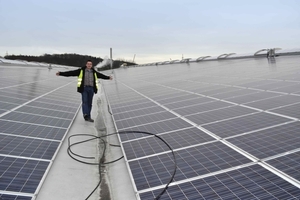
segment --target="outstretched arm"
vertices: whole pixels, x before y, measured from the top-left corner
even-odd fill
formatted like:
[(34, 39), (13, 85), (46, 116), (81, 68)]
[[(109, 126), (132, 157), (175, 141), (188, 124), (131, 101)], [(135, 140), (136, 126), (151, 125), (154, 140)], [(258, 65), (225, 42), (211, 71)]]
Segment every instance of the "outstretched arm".
[(58, 76), (79, 76), (80, 72), (81, 69), (75, 69), (77, 70), (73, 70), (64, 72), (60, 72), (60, 71), (55, 74)]
[(113, 80), (112, 79), (114, 78), (111, 76), (107, 76), (101, 73), (97, 72), (96, 73), (98, 78), (105, 79)]

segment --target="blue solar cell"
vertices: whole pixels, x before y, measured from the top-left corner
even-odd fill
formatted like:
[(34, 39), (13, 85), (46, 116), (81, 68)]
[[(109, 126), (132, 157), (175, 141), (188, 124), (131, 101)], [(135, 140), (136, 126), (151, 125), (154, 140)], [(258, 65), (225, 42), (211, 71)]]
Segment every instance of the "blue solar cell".
[(25, 99), (14, 98), (9, 96), (1, 95), (0, 98), (0, 102), (7, 102), (15, 104), (22, 104), (28, 101)]
[(251, 103), (245, 104), (248, 106), (264, 110), (266, 110), (280, 107), (281, 106), (285, 106), (291, 104), (297, 103), (300, 102), (300, 98), (299, 96), (287, 95), (282, 95), (284, 96), (275, 97), (263, 100), (258, 101)]
[(179, 114), (184, 116), (187, 115), (203, 112), (213, 110), (230, 106), (234, 105), (232, 104), (220, 101), (214, 101), (212, 102), (204, 103), (195, 105), (182, 108), (172, 110), (175, 112)]
[[(123, 129), (121, 130), (124, 131), (142, 131), (149, 132), (155, 134), (162, 133), (166, 132), (173, 131), (189, 127), (193, 126), (192, 125), (185, 121), (179, 118), (175, 118), (173, 119), (167, 120), (159, 122), (143, 125), (131, 128)], [(140, 138), (148, 136), (140, 133), (132, 133), (130, 134), (120, 134), (120, 137), (122, 141), (125, 141), (133, 139)]]
[[(120, 108), (130, 107), (132, 106), (139, 105), (143, 105), (144, 107), (148, 107), (149, 105), (151, 106), (155, 106), (155, 103), (154, 103), (147, 99), (143, 98), (141, 99), (135, 99), (124, 102), (122, 100), (120, 101), (116, 101), (116, 103), (111, 103), (111, 107), (115, 109)], [(136, 95), (136, 93), (131, 94), (134, 95)], [(118, 93), (118, 97), (120, 94), (121, 93)], [(126, 96), (128, 96), (127, 94)], [(131, 95), (130, 96), (131, 98)]]
[(200, 113), (195, 114), (186, 116), (186, 118), (190, 120), (199, 125), (203, 125), (204, 124), (218, 121), (223, 120), (230, 118), (248, 114), (256, 112), (258, 112), (258, 111), (251, 109), (239, 106), (233, 106), (231, 107), (218, 109), (218, 110), (211, 111)]
[(32, 198), (27, 196), (15, 195), (5, 194), (1, 194), (0, 192), (0, 200), (31, 200)]
[(57, 127), (68, 128), (71, 122), (71, 120), (69, 119), (61, 119), (55, 118), (48, 116), (41, 116), (29, 114), (14, 112), (12, 112), (2, 117), (1, 119), (5, 119), (7, 120), (23, 122), (36, 124), (52, 126)]
[(288, 82), (292, 84), (294, 85), (292, 85), (281, 87), (274, 89), (272, 90), (275, 91), (279, 92), (292, 93), (296, 93), (300, 91), (299, 82), (298, 83), (292, 82)]
[[(145, 95), (149, 95), (149, 97), (155, 101), (159, 102), (163, 102), (174, 99), (179, 98), (185, 98), (184, 96), (188, 94), (184, 93), (183, 93), (179, 91), (176, 91), (165, 88), (156, 88), (150, 93)], [(147, 94), (150, 91), (146, 91)]]
[(34, 137), (51, 139), (60, 140), (62, 139), (65, 134), (67, 130), (68, 129), (63, 128), (49, 127), (36, 125), (23, 123), (19, 122), (14, 122), (2, 120), (0, 120), (0, 132), (14, 135), (18, 135)]
[(248, 153), (260, 159), (266, 158), (272, 156), (290, 151), (299, 148), (300, 144), (300, 122), (294, 122), (292, 123), (286, 124), (279, 127), (276, 127), (256, 132), (228, 139), (229, 142), (233, 144), (242, 149)]
[[(220, 142), (215, 142), (207, 144), (182, 150), (176, 151), (177, 171), (174, 180), (178, 181), (222, 170), (251, 162), (252, 161), (227, 146)], [(169, 153), (133, 161), (129, 162), (129, 165), (138, 190), (141, 190), (165, 184), (167, 183), (171, 176), (174, 166), (172, 155)]]
[(191, 99), (183, 100), (178, 102), (170, 103), (170, 102), (163, 105), (166, 107), (170, 109), (176, 109), (190, 106), (206, 103), (216, 101), (210, 98), (197, 96), (199, 97)]
[(39, 139), (34, 139), (21, 137), (11, 136), (0, 134), (0, 154), (6, 155), (10, 155), (26, 157), (35, 158), (46, 159), (51, 160), (58, 147), (60, 143), (59, 142), (43, 140)]
[[(192, 145), (200, 144), (206, 142), (215, 140), (214, 138), (203, 132), (197, 128), (190, 128), (182, 130), (172, 132), (165, 134), (158, 134), (162, 138), (174, 149), (191, 146)], [(166, 144), (159, 139), (155, 137), (150, 137), (142, 139), (123, 143), (123, 146), (128, 160), (132, 159), (153, 154), (168, 151), (169, 149)]]
[(157, 122), (173, 118), (176, 118), (177, 116), (169, 112), (165, 111), (163, 112), (155, 113), (142, 116), (134, 116), (134, 114), (131, 118), (118, 121), (116, 121), (116, 124), (119, 130), (126, 128), (137, 126), (145, 124)]
[(78, 106), (77, 108), (75, 107), (67, 107), (62, 105), (58, 105), (46, 103), (42, 102), (34, 101), (26, 105), (30, 106), (44, 108), (51, 110), (65, 111), (67, 112), (76, 113), (78, 109)]
[(300, 181), (300, 152), (297, 152), (290, 154), (280, 157), (267, 161), (267, 163), (276, 168), (287, 174), (297, 180)]
[(235, 103), (240, 104), (244, 104), (249, 102), (258, 101), (264, 99), (270, 98), (282, 95), (277, 93), (271, 92), (259, 92), (255, 90), (254, 90), (250, 93), (243, 95), (235, 97), (236, 96), (231, 96), (230, 98), (226, 98), (226, 100)]
[(28, 101), (36, 97), (33, 96), (31, 96), (27, 93), (25, 92), (27, 91), (22, 91), (16, 92), (8, 90), (3, 91), (2, 89), (1, 94), (3, 94), (5, 96), (14, 97), (12, 98), (26, 99)]
[(276, 80), (255, 80), (248, 83), (245, 83), (238, 86), (244, 87), (259, 88), (261, 86), (262, 86), (278, 83), (278, 81)]
[(15, 112), (20, 112), (34, 114), (47, 116), (51, 117), (55, 117), (59, 118), (72, 120), (74, 118), (75, 114), (76, 113), (71, 113), (64, 111), (65, 112), (60, 111), (52, 110), (41, 108), (27, 106), (23, 106), (20, 108), (15, 110)]
[[(61, 94), (55, 94), (55, 92), (53, 93), (37, 99), (36, 102), (40, 102), (54, 105), (59, 106), (72, 107), (77, 109), (80, 105), (81, 101), (81, 98), (72, 99), (72, 101), (69, 101), (58, 99), (57, 96), (60, 96), (61, 98)], [(67, 99), (70, 99), (72, 95), (71, 93), (68, 93)]]
[(300, 119), (300, 111), (299, 113), (300, 104), (298, 103), (293, 105), (287, 106), (285, 106), (280, 108), (269, 110), (272, 112), (284, 115), (291, 117)]
[(254, 94), (259, 92), (257, 90), (247, 89), (236, 88), (237, 90), (229, 92), (223, 93), (213, 95), (211, 96), (217, 98), (221, 99), (225, 99), (229, 101), (232, 101), (230, 100), (229, 99), (241, 97), (245, 96), (249, 96), (250, 94)]
[(210, 131), (218, 136), (223, 138), (240, 134), (261, 129), (288, 122), (293, 120), (286, 118), (266, 113), (256, 113), (258, 114), (254, 114), (246, 116), (214, 123), (207, 125), (205, 125), (202, 127)]
[(143, 109), (155, 106), (156, 106), (158, 105), (152, 102), (147, 102), (145, 103), (137, 104), (121, 107), (117, 107), (111, 106), (111, 108), (113, 112), (113, 114), (121, 113), (135, 110)]
[(0, 102), (0, 109), (6, 110), (10, 110), (18, 106), (18, 104), (16, 104), (5, 102)]
[(0, 190), (16, 192), (30, 193), (34, 193), (36, 190), (50, 162), (43, 161), (31, 160), (19, 158), (15, 158), (7, 157), (0, 156)]
[(135, 110), (121, 113), (115, 114), (113, 116), (115, 120), (122, 120), (130, 118), (133, 116), (139, 116), (151, 114), (165, 111), (165, 109), (159, 106), (152, 106), (154, 107), (150, 107), (143, 109)]
[[(170, 186), (164, 195), (159, 199), (164, 200), (182, 199), (180, 200), (199, 200), (222, 199), (226, 200), (241, 199), (258, 199), (262, 200), (269, 199), (275, 199), (279, 200), (286, 199), (300, 199), (300, 189), (262, 167), (258, 165), (252, 165), (254, 166), (247, 167), (205, 178), (172, 186)], [(153, 191), (141, 193), (139, 197), (143, 200), (153, 199), (161, 192), (161, 188)]]
[(164, 99), (158, 100), (160, 99), (156, 100), (155, 101), (161, 104), (167, 104), (181, 101), (194, 99), (197, 98), (202, 98), (198, 96), (200, 95), (190, 94), (180, 93), (180, 96), (170, 97)]

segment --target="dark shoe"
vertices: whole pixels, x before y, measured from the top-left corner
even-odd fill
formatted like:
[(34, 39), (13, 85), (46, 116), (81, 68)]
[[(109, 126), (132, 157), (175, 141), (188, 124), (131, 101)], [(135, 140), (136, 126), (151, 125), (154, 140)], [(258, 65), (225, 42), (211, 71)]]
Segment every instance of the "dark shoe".
[(90, 122), (94, 122), (94, 120), (90, 118), (89, 117), (86, 121)]
[(86, 122), (89, 118), (88, 115), (84, 114), (86, 115), (83, 116), (85, 120)]

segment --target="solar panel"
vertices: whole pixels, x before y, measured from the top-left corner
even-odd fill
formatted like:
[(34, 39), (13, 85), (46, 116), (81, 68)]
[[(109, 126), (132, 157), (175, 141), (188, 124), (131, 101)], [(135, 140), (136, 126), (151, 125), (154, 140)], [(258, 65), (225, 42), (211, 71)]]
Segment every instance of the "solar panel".
[(273, 160), (265, 161), (269, 164), (274, 167), (278, 169), (295, 179), (299, 181), (300, 179), (300, 164), (299, 166), (300, 160), (300, 154), (299, 152), (295, 152), (287, 155), (272, 159)]
[[(284, 199), (300, 199), (300, 189), (262, 167), (258, 165), (254, 165), (252, 166), (246, 167), (205, 178), (168, 187), (167, 194), (162, 196), (161, 200), (165, 200), (180, 199), (184, 200), (199, 199), (249, 199), (275, 199), (279, 200)], [(151, 199), (158, 195), (160, 191), (159, 189), (152, 191), (139, 194), (141, 199)]]
[(74, 118), (74, 113), (69, 112), (65, 112), (54, 110), (52, 110), (41, 108), (27, 106), (23, 106), (15, 110), (15, 112), (26, 113), (34, 114), (36, 115), (49, 116), (57, 118), (65, 119), (69, 119), (70, 120)]
[(13, 98), (8, 96), (2, 95), (0, 97), (0, 101), (3, 102), (8, 102), (16, 104), (22, 104), (26, 102), (27, 101), (23, 99)]
[(114, 106), (112, 109), (114, 113), (120, 113), (127, 112), (129, 111), (142, 109), (151, 107), (156, 106), (156, 104), (152, 102), (143, 101), (145, 102), (143, 103), (142, 103), (134, 105), (127, 106), (114, 108)]
[(5, 155), (21, 156), (24, 157), (35, 158), (51, 160), (58, 147), (60, 143), (56, 141), (51, 141), (40, 139), (34, 139), (22, 137), (12, 136), (1, 134), (0, 135), (0, 144), (1, 148), (0, 150), (0, 154)]
[(10, 103), (4, 102), (0, 102), (0, 105), (1, 109), (6, 110), (10, 110), (17, 107), (19, 105), (17, 104)]
[[(220, 142), (215, 142), (207, 144), (176, 151), (177, 163), (177, 172), (175, 176), (174, 181), (179, 181), (191, 178), (237, 166), (251, 162), (252, 161)], [(161, 185), (166, 184), (170, 177), (172, 172), (174, 163), (172, 157), (170, 153), (168, 153), (132, 161), (129, 162), (129, 164), (134, 180), (138, 190), (148, 189), (149, 187), (153, 187)]]
[(65, 100), (60, 99), (56, 99), (55, 96), (51, 97), (50, 95), (46, 95), (45, 97), (40, 98), (36, 100), (36, 102), (40, 102), (44, 103), (53, 104), (59, 106), (64, 105), (62, 106), (71, 107), (78, 108), (78, 103), (80, 103), (80, 100), (77, 100), (81, 98), (80, 97), (77, 99), (76, 100), (72, 99), (72, 100), (66, 98)]
[(274, 89), (274, 91), (280, 92), (291, 93), (298, 93), (300, 91), (299, 87), (299, 83), (295, 83), (297, 84), (293, 83), (295, 84), (287, 86)]
[(284, 106), (279, 108), (269, 110), (272, 111), (270, 112), (276, 113), (287, 116), (296, 118), (300, 119), (300, 115), (299, 110), (300, 104), (298, 103), (296, 103), (296, 104)]
[(165, 109), (159, 106), (151, 106), (153, 107), (149, 107), (142, 109), (135, 110), (124, 112), (118, 113), (114, 115), (114, 119), (117, 121), (118, 120), (122, 120), (130, 118), (133, 116), (137, 117), (139, 116), (146, 115), (150, 113), (157, 113), (165, 111)]
[[(215, 139), (197, 128), (186, 128), (181, 130), (170, 132), (162, 134), (157, 134), (166, 141), (168, 141), (168, 144), (174, 149), (195, 145), (212, 141)], [(160, 140), (155, 137), (147, 137), (142, 139), (141, 139), (123, 143), (124, 150), (126, 154), (128, 160), (159, 153), (169, 151), (169, 148)]]
[(207, 103), (213, 102), (216, 101), (210, 98), (202, 97), (199, 96), (191, 99), (188, 99), (177, 102), (178, 101), (171, 103), (170, 102), (165, 104), (165, 108), (166, 107), (170, 109), (175, 109), (184, 108), (190, 106), (202, 104)]
[[(0, 199), (28, 200), (35, 196), (39, 187), (45, 179), (51, 161), (53, 161), (61, 142), (65, 135), (81, 104), (81, 100), (76, 93), (76, 83), (72, 80), (60, 79), (56, 81), (49, 77), (48, 69), (26, 67), (10, 69), (9, 67), (0, 67), (1, 72), (0, 87), (1, 94), (0, 101)], [(15, 75), (8, 78), (4, 76), (9, 73)], [(74, 89), (74, 94), (69, 94), (70, 88)]]
[[(31, 100), (33, 96), (31, 96), (25, 91), (21, 90), (17, 92), (16, 92), (9, 90), (4, 90), (6, 91), (2, 91), (2, 95), (5, 96), (16, 98), (21, 99)], [(34, 97), (36, 97), (35, 95)]]
[(28, 193), (35, 193), (36, 190), (50, 162), (42, 161), (17, 158), (0, 156), (0, 190), (5, 191), (15, 192)]
[(116, 121), (117, 126), (121, 129), (138, 126), (143, 124), (154, 123), (152, 122), (157, 122), (169, 119), (176, 118), (176, 115), (166, 111), (162, 112), (141, 116), (137, 116), (133, 118), (129, 118), (122, 120)]
[(228, 139), (229, 142), (235, 145), (259, 159), (261, 159), (269, 157), (296, 149), (300, 147), (300, 122), (292, 122), (294, 123), (285, 124), (281, 126), (267, 129), (236, 137)]
[(286, 95), (282, 96), (271, 98), (264, 100), (258, 101), (251, 103), (245, 104), (248, 106), (264, 110), (266, 110), (274, 108), (278, 108), (278, 107), (287, 105), (300, 102), (300, 96), (299, 96)]
[(68, 127), (70, 124), (71, 120), (64, 119), (60, 119), (47, 116), (40, 116), (31, 114), (12, 112), (10, 112), (10, 113), (2, 117), (0, 119), (13, 121), (24, 122), (34, 124), (46, 125), (56, 127), (68, 128)]
[(44, 108), (51, 110), (55, 110), (62, 111), (71, 112), (75, 113), (76, 112), (78, 108), (72, 107), (68, 107), (60, 105), (51, 104), (35, 101), (32, 102), (27, 104), (29, 106)]
[[(191, 127), (191, 124), (179, 118), (173, 118), (175, 119), (170, 119), (158, 122), (138, 126), (125, 129), (119, 129), (123, 131), (129, 130), (140, 131), (150, 132), (155, 134), (167, 132), (185, 128), (190, 127)], [(124, 134), (120, 135), (122, 141), (131, 140), (133, 139), (145, 137), (145, 135), (138, 133), (134, 133), (132, 134)]]
[(199, 104), (191, 106), (184, 107), (182, 108), (174, 109), (174, 113), (175, 112), (181, 115), (189, 115), (191, 114), (203, 112), (217, 109), (227, 107), (232, 106), (232, 104), (220, 101), (212, 101), (207, 103)]
[(26, 196), (12, 195), (4, 194), (0, 194), (0, 199), (3, 200), (31, 200), (32, 198), (33, 197)]
[(198, 113), (186, 116), (186, 118), (198, 124), (199, 125), (207, 124), (208, 123), (215, 122), (226, 119), (236, 117), (253, 113), (257, 112), (259, 111), (255, 110), (239, 106), (234, 106), (230, 107), (222, 108), (216, 110)]
[(63, 128), (44, 126), (19, 122), (8, 121), (2, 120), (0, 118), (0, 131), (1, 133), (5, 133), (13, 135), (18, 135), (34, 137), (41, 138), (53, 139), (57, 140), (61, 140), (66, 132), (67, 129)]
[(212, 95), (212, 97), (218, 98), (221, 99), (226, 99), (235, 98), (241, 96), (252, 94), (258, 93), (259, 91), (251, 89), (242, 88), (236, 87), (237, 90), (231, 91), (225, 93), (221, 93)]
[(277, 125), (286, 123), (286, 122), (291, 121), (293, 120), (286, 118), (266, 113), (257, 113), (253, 114), (237, 118), (227, 120), (219, 122), (208, 124), (210, 125), (205, 125), (202, 127), (217, 135), (218, 136), (223, 138), (233, 136), (244, 133), (270, 127)]
[(199, 96), (194, 94), (188, 94), (180, 93), (179, 92), (180, 96), (171, 97), (167, 96), (168, 97), (160, 100), (155, 100), (159, 103), (162, 104), (166, 104), (172, 102), (172, 103), (180, 101), (182, 101), (190, 99), (199, 98)]
[[(160, 193), (171, 176), (174, 162), (167, 146), (155, 137), (133, 132), (144, 131), (159, 135), (175, 150), (178, 166), (175, 178), (161, 199), (300, 199), (300, 190), (299, 177), (292, 174), (298, 173), (299, 132), (300, 133), (298, 105), (300, 101), (300, 88), (299, 57), (294, 56), (289, 57), (276, 57), (276, 63), (270, 62), (265, 58), (230, 60), (222, 60), (206, 62), (130, 68), (126, 70), (114, 70), (116, 77), (115, 82), (104, 82), (105, 92), (112, 112), (117, 131), (132, 131), (132, 134), (120, 134), (119, 138), (129, 165), (128, 169), (132, 180), (140, 199), (152, 199)], [(167, 113), (176, 114), (175, 118), (168, 119), (161, 116)]]
[(264, 92), (266, 91), (260, 92), (261, 91), (257, 91), (249, 94), (242, 95), (235, 97), (228, 98), (225, 100), (227, 100), (234, 103), (242, 104), (250, 102), (255, 102), (261, 100), (270, 98), (275, 97), (283, 95), (281, 94), (269, 92)]
[[(156, 100), (156, 101), (160, 103), (169, 102), (180, 101), (182, 99), (186, 99), (188, 94), (185, 94), (178, 91), (171, 91), (170, 94), (165, 94), (165, 92), (164, 90), (162, 95), (153, 95), (155, 96), (150, 95), (148, 96), (152, 96), (152, 98)], [(192, 95), (195, 96), (197, 95)], [(156, 90), (155, 92), (157, 92)]]

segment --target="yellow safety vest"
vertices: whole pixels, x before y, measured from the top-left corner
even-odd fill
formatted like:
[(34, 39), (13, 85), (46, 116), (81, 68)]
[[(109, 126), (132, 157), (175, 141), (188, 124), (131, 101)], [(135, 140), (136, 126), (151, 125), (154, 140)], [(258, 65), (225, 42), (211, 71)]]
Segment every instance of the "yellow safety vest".
[[(83, 70), (81, 70), (79, 76), (78, 75), (78, 80), (77, 87), (80, 87), (82, 83), (83, 75)], [(98, 80), (97, 75), (98, 74), (94, 73), (95, 80), (97, 91), (98, 89)]]

